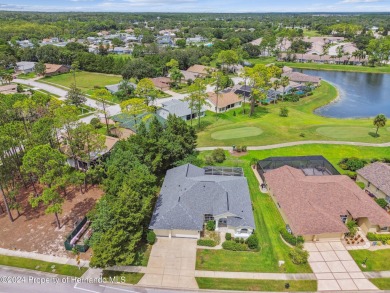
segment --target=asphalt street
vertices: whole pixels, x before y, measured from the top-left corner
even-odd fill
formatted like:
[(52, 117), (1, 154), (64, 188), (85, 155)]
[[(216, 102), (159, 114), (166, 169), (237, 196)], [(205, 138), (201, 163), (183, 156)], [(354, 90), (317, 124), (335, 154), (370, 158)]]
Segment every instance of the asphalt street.
[(127, 285), (121, 285), (118, 283), (113, 283), (108, 280), (104, 283), (100, 282), (96, 283), (87, 283), (85, 278), (77, 280), (72, 277), (69, 277), (24, 270), (15, 268), (4, 267), (0, 267), (0, 293), (54, 293), (69, 293), (67, 292), (76, 293), (88, 292), (93, 293), (117, 293), (121, 292), (138, 293), (165, 293), (174, 292), (178, 293), (197, 292), (195, 291), (178, 290), (168, 289), (164, 289), (144, 288)]

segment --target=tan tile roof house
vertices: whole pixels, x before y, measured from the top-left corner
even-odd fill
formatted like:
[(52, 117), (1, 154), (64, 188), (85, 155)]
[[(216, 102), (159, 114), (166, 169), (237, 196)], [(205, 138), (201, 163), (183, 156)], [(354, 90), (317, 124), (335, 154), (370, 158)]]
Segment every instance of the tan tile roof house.
[(283, 73), (282, 76), (288, 76), (289, 80), (298, 83), (306, 83), (310, 82), (314, 84), (315, 85), (319, 85), (321, 81), (321, 78), (316, 76), (313, 76), (297, 72), (286, 72), (288, 73)]
[(308, 240), (324, 238), (342, 238), (344, 233), (349, 231), (343, 222), (342, 217), (355, 220), (365, 233), (379, 231), (384, 227), (390, 227), (390, 216), (351, 179), (346, 175), (306, 176), (303, 171), (286, 165), (284, 166), (264, 173), (265, 180), (271, 195), (279, 208), (284, 219), (295, 235), (302, 235)]
[(46, 76), (50, 76), (63, 73), (66, 73), (70, 71), (70, 69), (68, 66), (55, 64), (45, 64), (46, 68), (45, 73)]
[(170, 88), (170, 83), (172, 82), (170, 78), (166, 77), (158, 77), (156, 78), (152, 78), (152, 81), (155, 87), (163, 91), (171, 89)]
[(216, 112), (224, 112), (229, 109), (234, 108), (241, 106), (242, 100), (238, 95), (233, 92), (235, 91), (230, 91), (223, 93), (219, 93), (218, 98), (218, 109), (216, 109), (217, 105), (217, 94), (213, 92), (209, 92), (208, 95), (208, 102), (209, 100), (211, 106), (209, 110)]
[(213, 70), (213, 68), (196, 64), (198, 65), (194, 65), (188, 68), (187, 71), (193, 73), (200, 75), (205, 76), (209, 74), (209, 72)]
[(389, 203), (390, 199), (390, 164), (380, 162), (376, 162), (368, 165), (361, 169), (357, 170), (357, 174), (358, 176), (357, 180), (365, 183), (367, 190), (373, 194), (378, 198), (385, 198)]

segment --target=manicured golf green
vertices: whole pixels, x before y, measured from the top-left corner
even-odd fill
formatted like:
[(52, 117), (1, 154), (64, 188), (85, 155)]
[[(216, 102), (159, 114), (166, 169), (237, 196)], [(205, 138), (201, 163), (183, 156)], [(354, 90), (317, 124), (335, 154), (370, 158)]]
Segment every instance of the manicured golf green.
[[(368, 118), (360, 119), (341, 119), (324, 117), (314, 114), (314, 110), (333, 101), (337, 96), (337, 91), (335, 87), (322, 80), (321, 86), (313, 91), (313, 95), (301, 98), (298, 102), (286, 102), (280, 101), (275, 104), (255, 107), (255, 112), (253, 116), (249, 116), (249, 104), (245, 105), (245, 114), (243, 108), (237, 108), (223, 113), (219, 113), (217, 118), (215, 113), (208, 111), (205, 117), (201, 118), (201, 128), (198, 132), (198, 147), (242, 145), (253, 146), (257, 146), (299, 141), (315, 140), (334, 141), (349, 141), (373, 143), (384, 143), (390, 141), (390, 133), (387, 129), (389, 125), (384, 128), (379, 128), (378, 137), (372, 135), (376, 130), (373, 124), (373, 119)], [(252, 134), (251, 131), (244, 131), (250, 128), (257, 128), (262, 130), (261, 134), (248, 136), (246, 133)], [(285, 107), (289, 110), (288, 117), (279, 116), (281, 107)], [(240, 131), (239, 135), (235, 132)]]
[(364, 127), (321, 127), (316, 130), (316, 132), (327, 137), (339, 139), (347, 139), (354, 138), (365, 137), (367, 136), (369, 132), (375, 132), (374, 128)]
[(239, 138), (255, 136), (262, 134), (263, 130), (257, 127), (243, 127), (241, 128), (237, 128), (229, 130), (218, 131), (211, 134), (212, 139), (221, 140), (236, 138)]

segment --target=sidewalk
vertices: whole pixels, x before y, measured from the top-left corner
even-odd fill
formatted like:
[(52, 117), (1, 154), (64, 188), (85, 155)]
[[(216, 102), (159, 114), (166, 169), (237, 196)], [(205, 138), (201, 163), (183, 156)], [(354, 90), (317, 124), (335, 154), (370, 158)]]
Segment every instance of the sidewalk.
[[(38, 260), (49, 262), (51, 262), (61, 264), (65, 264), (77, 266), (77, 263), (75, 259), (68, 258), (64, 257), (60, 257), (42, 254), (37, 253), (33, 252), (28, 252), (17, 250), (12, 250), (0, 248), (0, 255), (19, 257)], [(89, 267), (89, 261), (81, 260), (79, 264), (83, 267)]]

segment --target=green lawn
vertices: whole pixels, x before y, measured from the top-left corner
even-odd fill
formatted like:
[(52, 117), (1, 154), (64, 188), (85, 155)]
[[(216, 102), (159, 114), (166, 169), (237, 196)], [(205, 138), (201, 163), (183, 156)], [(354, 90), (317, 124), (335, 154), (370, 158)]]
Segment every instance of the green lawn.
[[(366, 250), (353, 250), (349, 251), (351, 255), (359, 266), (363, 271), (389, 271), (390, 269), (390, 249), (385, 249), (383, 250), (372, 251)], [(367, 257), (366, 268), (363, 268), (361, 265), (362, 263)]]
[(15, 267), (33, 270), (70, 276), (80, 277), (86, 272), (88, 268), (83, 267), (79, 270), (77, 266), (48, 262), (37, 260), (10, 256), (0, 255), (0, 265)]
[[(329, 103), (337, 97), (337, 89), (328, 83), (323, 81), (321, 86), (315, 90), (312, 96), (304, 97), (298, 102), (281, 102), (265, 106), (256, 107), (256, 111), (254, 117), (249, 117), (248, 112), (248, 105), (246, 105), (246, 114), (243, 114), (243, 108), (231, 110), (227, 112), (219, 114), (217, 119), (216, 114), (208, 111), (205, 117), (201, 119), (201, 128), (198, 132), (198, 146), (221, 146), (244, 145), (249, 146), (273, 144), (293, 141), (318, 140), (358, 141), (362, 142), (381, 143), (390, 141), (390, 132), (385, 129), (380, 129), (379, 134), (381, 136), (376, 138), (371, 135), (374, 130), (372, 119), (344, 119), (328, 118), (316, 115), (313, 111), (322, 106)], [(255, 136), (246, 136), (236, 137), (237, 133), (243, 128), (258, 128), (262, 130), (262, 133)], [(289, 117), (279, 117), (280, 108), (286, 106), (289, 110)]]
[(303, 35), (307, 37), (316, 37), (323, 36), (320, 33), (314, 30), (311, 30), (303, 29)]
[[(296, 265), (291, 262), (288, 253), (290, 249), (281, 239), (278, 230), (285, 225), (271, 197), (265, 194), (260, 193), (258, 186), (258, 182), (251, 168), (247, 159), (243, 157), (239, 159), (230, 157), (222, 164), (226, 166), (240, 166), (244, 168), (245, 175), (248, 180), (252, 203), (254, 208), (254, 214), (256, 226), (256, 233), (259, 239), (259, 243), (261, 248), (259, 252), (237, 252), (233, 251), (204, 249), (198, 250), (196, 266), (197, 270), (207, 270), (253, 272), (287, 272), (291, 273), (304, 272), (311, 272), (309, 265)], [(278, 260), (285, 260), (285, 266), (278, 267)], [(207, 152), (202, 152), (201, 156), (207, 155)]]
[(233, 138), (240, 138), (254, 136), (260, 135), (263, 131), (259, 128), (255, 127), (243, 127), (239, 128), (235, 128), (230, 130), (225, 130), (214, 132), (211, 135), (212, 138), (217, 140), (221, 140)]
[(19, 74), (18, 77), (20, 79), (29, 79), (34, 78), (36, 77), (36, 73), (34, 72), (29, 72), (31, 73), (23, 74)]
[[(96, 87), (104, 88), (104, 86), (115, 84), (119, 83), (122, 79), (122, 77), (118, 75), (112, 75), (99, 73), (95, 73), (83, 71), (76, 72), (76, 81), (77, 87), (79, 87), (83, 92), (88, 93), (88, 91), (92, 90)], [(38, 81), (47, 82), (59, 85), (68, 88), (74, 83), (73, 73), (68, 73), (66, 74), (57, 75), (50, 77), (46, 77)]]
[[(240, 279), (233, 279), (211, 278), (203, 278), (197, 277), (196, 279), (200, 289), (226, 290), (249, 291), (272, 291), (285, 292), (308, 291), (312, 291), (312, 292), (317, 290), (317, 281), (313, 280), (293, 280), (289, 281), (275, 280), (262, 280)], [(285, 286), (287, 282), (290, 286), (288, 290)]]
[[(232, 251), (204, 249), (198, 250), (196, 268), (200, 270), (234, 271), (253, 272), (286, 272), (290, 273), (307, 272), (311, 271), (308, 265), (302, 266), (294, 265), (290, 260), (288, 256), (289, 248), (281, 239), (279, 235), (279, 228), (285, 225), (281, 216), (273, 201), (269, 195), (263, 194), (259, 191), (257, 179), (255, 177), (249, 163), (253, 158), (262, 159), (272, 156), (293, 156), (322, 155), (327, 159), (342, 173), (347, 173), (341, 170), (337, 164), (342, 158), (352, 156), (365, 159), (390, 157), (390, 148), (361, 147), (340, 145), (319, 145), (313, 144), (259, 151), (250, 151), (244, 156), (237, 158), (227, 154), (227, 160), (219, 165), (230, 166), (240, 166), (244, 168), (245, 175), (248, 180), (254, 211), (256, 230), (261, 248), (259, 252), (236, 252)], [(286, 262), (284, 267), (278, 268), (278, 260), (283, 260)], [(210, 151), (200, 153), (199, 157), (203, 158), (211, 153)], [(390, 254), (381, 256), (383, 262), (388, 261)], [(358, 253), (361, 251), (351, 251)]]
[(390, 290), (390, 278), (373, 278), (375, 279), (370, 279), (371, 282), (381, 290)]
[(103, 270), (103, 278), (105, 278), (105, 282), (124, 283), (132, 284), (134, 285), (138, 283), (143, 276), (145, 274), (141, 273), (136, 273), (126, 272), (107, 270)]

